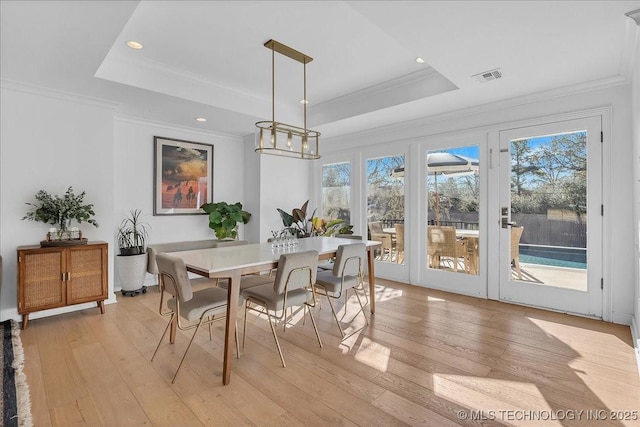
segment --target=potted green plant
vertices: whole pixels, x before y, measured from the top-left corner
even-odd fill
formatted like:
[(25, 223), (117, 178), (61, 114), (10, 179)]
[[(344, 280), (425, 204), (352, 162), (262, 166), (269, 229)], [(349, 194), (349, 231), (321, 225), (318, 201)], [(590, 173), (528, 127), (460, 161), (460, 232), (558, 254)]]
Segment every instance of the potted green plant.
[(118, 228), (116, 234), (117, 243), (120, 251), (120, 255), (127, 256), (145, 253), (146, 240), (148, 239), (150, 227), (149, 224), (140, 221), (141, 210), (131, 210), (128, 218), (123, 219)]
[(120, 254), (116, 258), (116, 272), (121, 288), (122, 295), (134, 296), (141, 292), (146, 294), (146, 286), (143, 286), (147, 268), (147, 254), (145, 248), (148, 237), (149, 237), (150, 225), (140, 220), (142, 210), (131, 210), (128, 217), (124, 218), (121, 222), (116, 231), (116, 239)]
[(98, 223), (92, 218), (95, 214), (93, 208), (94, 204), (88, 204), (84, 202), (84, 197), (86, 193), (84, 191), (78, 195), (75, 194), (71, 185), (62, 197), (57, 195), (51, 195), (46, 190), (41, 190), (35, 195), (36, 203), (26, 203), (32, 209), (21, 219), (42, 222), (57, 226), (55, 230), (51, 228), (49, 236), (55, 240), (72, 239), (69, 229), (72, 219), (79, 223), (86, 222), (98, 228)]
[(218, 202), (216, 203), (205, 203), (200, 207), (208, 214), (209, 224), (209, 228), (213, 229), (218, 239), (238, 239), (238, 227), (240, 223), (247, 224), (252, 214), (242, 209), (243, 205), (238, 202), (234, 204), (229, 204), (225, 202)]
[(324, 219), (315, 216), (316, 210), (307, 219), (307, 210), (309, 201), (308, 200), (299, 208), (294, 208), (290, 214), (279, 208), (277, 208), (286, 230), (294, 234), (299, 238), (315, 236), (330, 236), (336, 234), (353, 234), (352, 225), (346, 224), (345, 220), (337, 219), (328, 221)]

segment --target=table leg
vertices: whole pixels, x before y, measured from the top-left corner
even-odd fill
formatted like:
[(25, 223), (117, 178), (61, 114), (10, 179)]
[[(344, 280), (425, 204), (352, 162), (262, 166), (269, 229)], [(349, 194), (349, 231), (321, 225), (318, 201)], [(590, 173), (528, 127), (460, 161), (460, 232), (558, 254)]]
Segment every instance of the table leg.
[(237, 313), (241, 277), (239, 273), (234, 273), (229, 279), (227, 309), (225, 335), (225, 340), (223, 368), (223, 384), (227, 386), (230, 382), (231, 372), (231, 366), (233, 358), (233, 351), (235, 347), (234, 343)]
[(370, 298), (369, 297), (370, 310), (371, 314), (375, 314), (375, 277), (374, 268), (375, 250), (367, 250), (368, 258), (368, 275)]

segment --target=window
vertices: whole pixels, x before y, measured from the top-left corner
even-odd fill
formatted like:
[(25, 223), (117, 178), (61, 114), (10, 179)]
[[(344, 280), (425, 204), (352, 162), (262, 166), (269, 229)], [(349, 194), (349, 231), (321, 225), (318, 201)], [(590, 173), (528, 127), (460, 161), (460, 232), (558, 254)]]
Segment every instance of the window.
[(367, 160), (367, 217), (370, 239), (382, 241), (382, 247), (376, 258), (381, 261), (404, 264), (404, 225), (405, 213), (404, 208), (405, 204), (404, 195), (404, 155), (375, 158)]
[(322, 212), (323, 218), (328, 220), (341, 219), (350, 224), (350, 181), (351, 165), (348, 161), (342, 163), (338, 163), (323, 165), (322, 170)]

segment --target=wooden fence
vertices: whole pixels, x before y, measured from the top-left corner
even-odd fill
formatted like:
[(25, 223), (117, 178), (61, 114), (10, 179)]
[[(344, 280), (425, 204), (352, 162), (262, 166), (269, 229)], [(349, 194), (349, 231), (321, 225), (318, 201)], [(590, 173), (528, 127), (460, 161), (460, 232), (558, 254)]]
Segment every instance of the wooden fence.
[[(556, 246), (580, 248), (586, 248), (586, 240), (587, 224), (583, 222), (551, 219), (545, 214), (512, 214), (511, 220), (524, 228), (520, 243), (545, 246)], [(478, 229), (478, 212), (451, 212), (449, 220), (440, 220), (440, 225), (472, 230)], [(384, 228), (391, 228), (397, 223), (404, 223), (404, 219), (382, 219)], [(435, 220), (430, 212), (428, 223), (435, 224)]]

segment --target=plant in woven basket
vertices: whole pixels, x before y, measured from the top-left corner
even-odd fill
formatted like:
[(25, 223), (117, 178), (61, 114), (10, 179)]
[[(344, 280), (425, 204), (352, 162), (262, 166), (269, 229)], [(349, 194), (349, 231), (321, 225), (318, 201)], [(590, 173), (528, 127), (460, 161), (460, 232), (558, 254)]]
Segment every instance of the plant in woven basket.
[(69, 236), (68, 229), (71, 220), (76, 220), (77, 223), (87, 222), (98, 228), (98, 223), (92, 218), (95, 214), (93, 208), (94, 204), (86, 204), (84, 201), (85, 192), (76, 195), (70, 185), (64, 196), (52, 195), (42, 189), (35, 195), (36, 203), (26, 203), (32, 209), (21, 219), (41, 222), (51, 224), (57, 227), (57, 235), (58, 239)]

